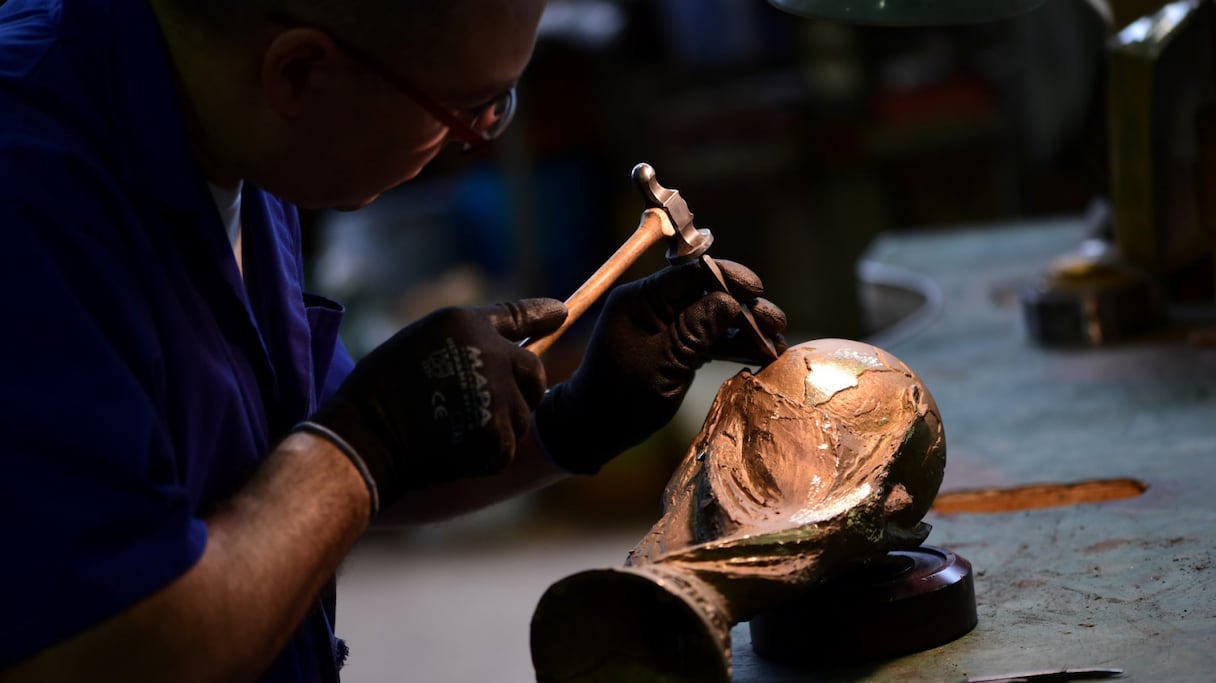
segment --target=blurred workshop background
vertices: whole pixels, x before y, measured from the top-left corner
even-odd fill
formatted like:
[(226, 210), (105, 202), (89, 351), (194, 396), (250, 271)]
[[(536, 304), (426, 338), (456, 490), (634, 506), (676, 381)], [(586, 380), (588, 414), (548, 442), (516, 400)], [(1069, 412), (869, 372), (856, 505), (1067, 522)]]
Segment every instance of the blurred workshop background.
[[(1102, 65), (1107, 26), (1086, 0), (1058, 0), (1011, 20), (969, 26), (917, 29), (868, 27), (793, 17), (756, 0), (550, 0), (533, 62), (520, 85), (521, 111), (505, 140), (472, 157), (453, 152), (365, 212), (316, 216), (315, 285), (348, 302), (352, 312), (346, 340), (356, 352), (367, 350), (398, 326), (439, 305), (541, 294), (565, 298), (635, 228), (642, 201), (628, 178), (636, 162), (653, 164), (663, 185), (677, 188), (718, 241), (713, 253), (754, 265), (790, 315), (792, 330), (809, 335), (863, 336), (867, 331), (855, 293), (853, 264), (874, 235), (887, 230), (1080, 211), (1105, 189)], [(643, 274), (661, 266), (661, 250), (634, 271)]]
[[(827, 337), (864, 338), (882, 324), (882, 314), (862, 306), (857, 263), (875, 235), (889, 231), (1081, 212), (1107, 192), (1103, 66), (1107, 24), (1087, 0), (1052, 0), (1030, 13), (994, 23), (928, 28), (881, 28), (791, 16), (757, 0), (549, 0), (533, 62), (521, 82), (519, 116), (500, 142), (470, 156), (451, 149), (418, 177), (362, 211), (309, 215), (312, 287), (348, 305), (344, 339), (354, 354), (363, 354), (402, 326), (436, 308), (530, 296), (567, 297), (635, 230), (644, 204), (629, 175), (639, 161), (654, 165), (661, 184), (680, 190), (701, 226), (714, 232), (713, 256), (738, 260), (760, 272), (773, 299), (788, 313), (791, 340)], [(603, 477), (550, 490), (565, 512), (619, 517), (627, 507), (653, 513), (656, 495), (692, 433), (677, 433), (646, 445), (660, 454), (626, 458)], [(594, 315), (589, 315), (545, 357), (556, 380), (574, 368)], [(665, 265), (658, 247), (625, 276), (638, 278)], [(629, 463), (654, 470), (645, 487)], [(619, 486), (612, 475), (619, 467), (630, 481)]]
[[(549, 0), (533, 62), (521, 82), (519, 116), (500, 142), (468, 156), (452, 148), (416, 179), (359, 212), (306, 214), (311, 287), (348, 305), (344, 341), (359, 356), (400, 327), (436, 308), (532, 296), (567, 297), (634, 229), (644, 205), (629, 176), (635, 163), (651, 163), (663, 185), (677, 189), (715, 240), (712, 255), (747, 263), (764, 278), (769, 294), (788, 314), (791, 342), (823, 337), (872, 338), (907, 311), (888, 298), (876, 305), (862, 266), (868, 247), (879, 235), (1063, 216), (1090, 216), (1098, 233), (1109, 223), (1111, 187), (1108, 43), (1118, 29), (1166, 4), (1160, 0), (1050, 0), (1031, 12), (1001, 21), (960, 26), (886, 28), (791, 16), (759, 0)], [(342, 572), (338, 632), (352, 642), (349, 681), (390, 681), (407, 659), (412, 680), (486, 680), (475, 659), (527, 670), (527, 616), (546, 585), (575, 570), (620, 563), (632, 543), (658, 517), (661, 489), (699, 426), (718, 383), (740, 367), (715, 363), (679, 418), (663, 433), (614, 462), (595, 478), (575, 480), (459, 520), (419, 528), (374, 532), (364, 539)], [(595, 309), (545, 356), (552, 382), (575, 368)], [(661, 247), (632, 268), (626, 278), (642, 277), (664, 265)]]

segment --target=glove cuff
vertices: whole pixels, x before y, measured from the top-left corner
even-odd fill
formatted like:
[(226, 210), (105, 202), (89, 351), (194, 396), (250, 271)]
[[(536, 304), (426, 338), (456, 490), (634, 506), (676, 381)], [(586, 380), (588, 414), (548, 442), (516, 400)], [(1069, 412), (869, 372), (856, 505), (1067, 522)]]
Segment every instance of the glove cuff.
[(594, 475), (608, 462), (635, 443), (618, 443), (620, 434), (612, 435), (603, 433), (596, 427), (611, 416), (586, 414), (577, 409), (579, 402), (565, 400), (568, 387), (563, 383), (551, 388), (537, 407), (533, 416), (533, 425), (535, 436), (550, 460), (563, 470), (576, 475)]
[(374, 523), (380, 510), (379, 490), (366, 462), (348, 442), (329, 428), (312, 421), (304, 421), (297, 424), (292, 431), (307, 432), (325, 439), (332, 444), (350, 460), (362, 478), (369, 492), (370, 506), (370, 522)]
[(554, 457), (539, 428), (535, 411), (531, 418), (530, 431), (533, 436), (533, 440), (538, 446), (541, 456), (555, 467), (566, 474), (579, 474), (567, 468), (564, 464)]

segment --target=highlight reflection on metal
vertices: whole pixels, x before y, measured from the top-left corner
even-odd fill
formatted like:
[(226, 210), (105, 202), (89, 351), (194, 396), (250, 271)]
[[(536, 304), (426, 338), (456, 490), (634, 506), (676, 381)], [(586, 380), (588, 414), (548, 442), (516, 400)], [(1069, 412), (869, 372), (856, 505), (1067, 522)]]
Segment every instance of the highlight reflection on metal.
[(769, 0), (772, 5), (791, 13), (809, 17), (822, 17), (866, 24), (887, 25), (937, 25), (975, 23), (1004, 19), (1030, 10), (1042, 4), (1046, 0)]
[(801, 343), (755, 374), (745, 370), (723, 383), (704, 424), (666, 488), (663, 516), (630, 553), (624, 567), (581, 572), (553, 585), (539, 603), (532, 623), (532, 651), (539, 681), (606, 680), (664, 680), (726, 683), (731, 677), (729, 628), (851, 563), (873, 559), (890, 550), (918, 547), (929, 531), (921, 521), (936, 497), (945, 467), (945, 438), (938, 411), (929, 391), (906, 365), (883, 350), (860, 342), (830, 339)]
[(1155, 49), (1156, 45), (1167, 39), (1170, 33), (1177, 29), (1199, 6), (1201, 0), (1178, 0), (1163, 7), (1156, 13), (1147, 15), (1127, 25), (1114, 37), (1113, 46), (1122, 47), (1145, 43), (1145, 49), (1150, 50)]

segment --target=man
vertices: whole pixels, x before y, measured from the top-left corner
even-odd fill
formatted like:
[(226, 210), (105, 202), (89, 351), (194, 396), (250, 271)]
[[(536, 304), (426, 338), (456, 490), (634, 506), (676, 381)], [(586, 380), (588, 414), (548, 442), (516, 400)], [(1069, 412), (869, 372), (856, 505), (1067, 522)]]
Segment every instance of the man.
[[(333, 633), (333, 573), (373, 518), (426, 519), (459, 513), (573, 474), (588, 474), (671, 419), (698, 367), (726, 342), (741, 305), (729, 294), (705, 294), (697, 267), (673, 268), (616, 289), (608, 298), (582, 363), (571, 379), (547, 390), (542, 363), (517, 343), (555, 330), (567, 314), (562, 303), (546, 298), (437, 312), (407, 327), (355, 365), (337, 341), (340, 307), (302, 291), (299, 229), (294, 206), (356, 208), (418, 173), (449, 140), (472, 145), (494, 138), (509, 121), (516, 83), (530, 56), (544, 0), (10, 0), (0, 8), (0, 276), (10, 292), (2, 354), (8, 362), (0, 404), (5, 612), (0, 641), (0, 681), (333, 681), (346, 650)], [(726, 262), (727, 276), (779, 345), (785, 317), (759, 296), (761, 283), (747, 268)]]

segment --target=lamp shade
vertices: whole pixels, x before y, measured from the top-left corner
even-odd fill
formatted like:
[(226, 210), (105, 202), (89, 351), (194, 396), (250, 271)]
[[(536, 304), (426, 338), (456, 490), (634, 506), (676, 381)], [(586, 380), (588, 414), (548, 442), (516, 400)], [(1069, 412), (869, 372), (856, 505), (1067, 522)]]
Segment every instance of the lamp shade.
[(1042, 4), (1046, 0), (768, 0), (775, 7), (797, 15), (837, 19), (856, 23), (893, 26), (908, 26), (976, 23), (1006, 18), (1032, 9)]

